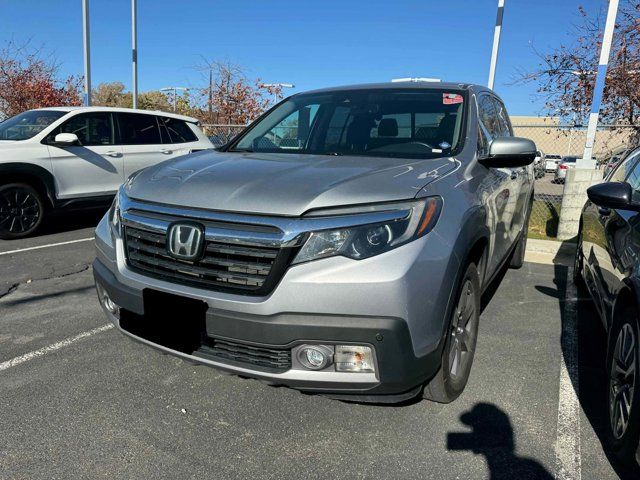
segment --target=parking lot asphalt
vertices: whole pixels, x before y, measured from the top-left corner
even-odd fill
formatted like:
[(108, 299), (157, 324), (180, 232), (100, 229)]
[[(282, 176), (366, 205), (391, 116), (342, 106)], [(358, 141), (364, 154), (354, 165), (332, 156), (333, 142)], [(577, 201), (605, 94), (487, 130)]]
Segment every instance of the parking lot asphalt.
[[(297, 478), (478, 479), (571, 478), (594, 479), (632, 478), (632, 474), (618, 466), (601, 442), (607, 417), (604, 388), (604, 334), (585, 295), (567, 285), (567, 266), (528, 263), (519, 271), (510, 270), (485, 296), (476, 356), (469, 384), (460, 399), (446, 406), (423, 401), (394, 406), (351, 404), (227, 375), (209, 367), (194, 365), (135, 343), (108, 326), (96, 300), (90, 266), (93, 253), (91, 219), (84, 218), (36, 238), (15, 242), (0, 242), (0, 279), (11, 287), (0, 293), (0, 479), (140, 478)], [(563, 369), (573, 370), (566, 340), (569, 325), (577, 325), (577, 363), (570, 384), (563, 383)], [(566, 409), (576, 399), (576, 410)]]

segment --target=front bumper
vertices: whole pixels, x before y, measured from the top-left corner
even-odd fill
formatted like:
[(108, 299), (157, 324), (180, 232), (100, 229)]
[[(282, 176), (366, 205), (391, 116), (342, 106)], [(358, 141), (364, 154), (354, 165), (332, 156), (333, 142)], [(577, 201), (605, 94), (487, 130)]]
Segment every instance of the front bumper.
[[(230, 340), (257, 347), (287, 349), (306, 343), (325, 344), (359, 344), (371, 346), (375, 353), (376, 373), (356, 373), (294, 369), (279, 373), (270, 373), (202, 356), (183, 352), (136, 334), (113, 315), (107, 314), (120, 331), (140, 342), (161, 350), (195, 362), (209, 365), (234, 373), (259, 379), (275, 385), (284, 385), (302, 390), (326, 393), (356, 400), (386, 401), (396, 401), (416, 395), (422, 383), (434, 375), (439, 367), (441, 352), (439, 348), (422, 357), (416, 357), (411, 348), (411, 339), (406, 321), (396, 318), (301, 314), (285, 313), (266, 317), (207, 308), (205, 319), (206, 336)], [(137, 319), (144, 319), (145, 305), (144, 292), (127, 287), (119, 282), (114, 274), (97, 259), (93, 265), (94, 279), (121, 308), (121, 315), (131, 315)], [(183, 320), (175, 317), (176, 323)]]

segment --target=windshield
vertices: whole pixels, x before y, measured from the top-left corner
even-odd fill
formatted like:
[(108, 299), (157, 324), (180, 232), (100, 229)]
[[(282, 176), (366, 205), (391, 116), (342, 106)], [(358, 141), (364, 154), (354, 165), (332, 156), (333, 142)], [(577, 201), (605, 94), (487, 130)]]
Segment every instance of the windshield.
[(65, 115), (68, 112), (49, 110), (35, 110), (25, 112), (5, 120), (0, 125), (0, 140), (25, 140), (31, 138), (39, 133), (58, 119)]
[(231, 146), (230, 151), (248, 151), (337, 155), (362, 155), (380, 157), (431, 158), (451, 154), (458, 149), (461, 143), (465, 94), (462, 90), (366, 89), (297, 95), (284, 102), (255, 124)]

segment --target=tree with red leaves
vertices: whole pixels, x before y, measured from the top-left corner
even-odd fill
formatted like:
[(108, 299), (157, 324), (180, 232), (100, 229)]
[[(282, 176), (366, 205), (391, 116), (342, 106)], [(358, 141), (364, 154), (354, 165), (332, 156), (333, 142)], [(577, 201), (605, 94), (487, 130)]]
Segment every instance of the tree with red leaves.
[(203, 65), (196, 67), (199, 71), (207, 71), (209, 86), (199, 89), (202, 99), (200, 103), (206, 106), (198, 112), (193, 112), (198, 118), (207, 123), (245, 124), (255, 119), (269, 107), (272, 98), (281, 94), (281, 87), (264, 86), (259, 78), (254, 81), (249, 80), (240, 67), (229, 62), (213, 61), (205, 61)]
[[(537, 52), (542, 62), (534, 72), (520, 72), (514, 83), (538, 83), (538, 93), (545, 99), (545, 109), (549, 114), (584, 122), (589, 114), (594, 89), (602, 38), (603, 24), (605, 16), (603, 11), (594, 16), (588, 15), (584, 8), (580, 7), (582, 22), (574, 27), (576, 40), (572, 46), (563, 45), (548, 53), (542, 54)], [(640, 0), (622, 0), (615, 28), (610, 59), (600, 113), (600, 122), (610, 124), (623, 124), (636, 126), (636, 132), (640, 131)]]
[(63, 79), (59, 79), (59, 66), (51, 59), (43, 58), (40, 50), (30, 48), (28, 44), (18, 46), (10, 41), (0, 52), (0, 119), (10, 117), (30, 109), (54, 106), (81, 105), (80, 91), (81, 79), (73, 76), (69, 76)]

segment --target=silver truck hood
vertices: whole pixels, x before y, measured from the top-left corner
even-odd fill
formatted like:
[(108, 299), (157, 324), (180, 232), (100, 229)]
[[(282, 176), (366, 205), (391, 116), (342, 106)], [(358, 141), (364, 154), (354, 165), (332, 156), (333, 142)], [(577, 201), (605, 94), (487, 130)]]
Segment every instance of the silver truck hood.
[(184, 206), (214, 210), (273, 215), (298, 216), (312, 209), (358, 204), (411, 199), (424, 186), (454, 169), (457, 164), (450, 158), (418, 160), (356, 156), (334, 156), (299, 154), (249, 153), (227, 153), (212, 151), (203, 151), (158, 164), (141, 171), (126, 187), (126, 194), (134, 199), (178, 206)]

